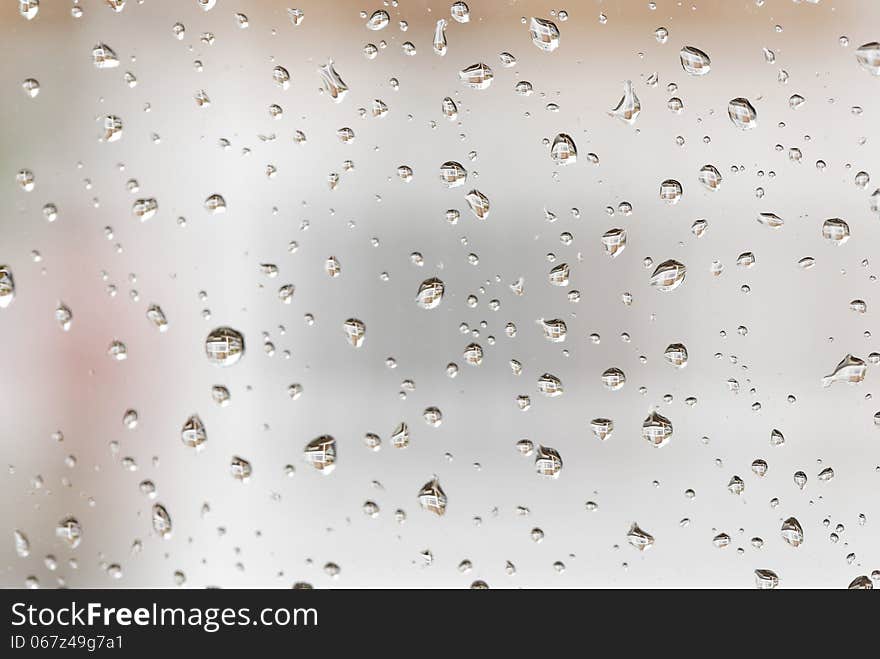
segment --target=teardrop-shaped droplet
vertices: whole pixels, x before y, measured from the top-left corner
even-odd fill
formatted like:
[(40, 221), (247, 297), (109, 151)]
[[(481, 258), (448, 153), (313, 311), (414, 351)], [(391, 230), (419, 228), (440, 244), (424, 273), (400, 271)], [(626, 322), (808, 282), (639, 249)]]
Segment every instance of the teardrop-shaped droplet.
[(170, 538), (173, 530), (171, 517), (164, 506), (158, 503), (153, 505), (152, 510), (152, 526), (155, 533), (164, 539)]
[(225, 213), (227, 206), (226, 202), (223, 196), (219, 194), (212, 194), (207, 197), (204, 202), (204, 208), (213, 215)]
[(859, 47), (856, 51), (856, 57), (858, 62), (861, 67), (873, 75), (880, 76), (880, 43), (876, 42), (870, 42)]
[(276, 86), (277, 86), (285, 90), (289, 88), (291, 78), (287, 69), (279, 65), (274, 67), (272, 73), (272, 78)]
[(688, 360), (688, 352), (685, 346), (680, 343), (673, 343), (668, 346), (664, 352), (664, 359), (670, 364), (678, 368), (683, 368), (687, 366)]
[(117, 141), (122, 137), (123, 131), (123, 123), (120, 117), (113, 115), (106, 115), (101, 119), (103, 130), (101, 140), (105, 142), (113, 142)]
[(40, 3), (39, 0), (18, 0), (20, 15), (27, 20), (32, 20), (38, 15)]
[(348, 341), (354, 348), (359, 348), (363, 345), (365, 338), (365, 333), (366, 329), (365, 325), (361, 320), (354, 318), (350, 318), (343, 323), (343, 330)]
[(548, 397), (556, 397), (562, 395), (564, 391), (563, 384), (559, 378), (549, 373), (543, 373), (538, 379), (537, 387), (539, 392)]
[(549, 282), (553, 285), (558, 286), (568, 286), (570, 279), (570, 267), (567, 263), (563, 263), (551, 269), (548, 275)]
[(701, 168), (698, 177), (699, 181), (708, 189), (714, 191), (718, 189), (722, 181), (722, 176), (716, 167), (708, 163)]
[(730, 101), (728, 105), (728, 115), (733, 124), (738, 128), (745, 130), (754, 128), (757, 124), (757, 114), (755, 109), (747, 99), (739, 97)]
[(22, 558), (28, 557), (30, 553), (30, 543), (27, 536), (22, 531), (15, 529), (13, 533), (15, 549), (17, 555)]
[(78, 547), (81, 542), (83, 534), (82, 528), (78, 520), (71, 516), (61, 519), (56, 527), (56, 536), (64, 541), (72, 549)]
[(673, 426), (669, 419), (661, 415), (653, 410), (644, 421), (642, 425), (642, 437), (656, 447), (661, 447), (667, 444), (673, 433)]
[(331, 436), (327, 435), (323, 435), (311, 441), (305, 446), (304, 453), (304, 459), (319, 471), (326, 475), (330, 474), (335, 468), (337, 452), (335, 439)]
[(641, 551), (645, 551), (651, 548), (655, 541), (653, 536), (639, 527), (637, 523), (633, 523), (630, 528), (627, 534), (627, 540), (630, 545)]
[(781, 529), (781, 534), (786, 543), (793, 547), (799, 547), (804, 541), (804, 533), (800, 524), (796, 518), (790, 517), (783, 522)]
[(450, 12), (453, 19), (460, 23), (468, 23), (470, 19), (469, 8), (465, 2), (461, 0), (458, 0), (451, 5)]
[(110, 47), (103, 43), (99, 43), (92, 48), (92, 59), (95, 67), (101, 69), (114, 68), (119, 65), (119, 60), (115, 52)]
[(563, 467), (563, 462), (560, 455), (556, 449), (539, 445), (536, 452), (535, 464), (535, 471), (540, 475), (555, 479), (558, 478)]
[(151, 304), (148, 308), (146, 314), (147, 319), (154, 325), (159, 332), (165, 332), (168, 328), (168, 321), (163, 311), (159, 305)]
[(390, 20), (389, 14), (384, 10), (375, 10), (369, 18), (365, 26), (370, 30), (376, 31), (384, 29), (389, 24)]
[(857, 384), (863, 381), (867, 372), (867, 366), (863, 360), (848, 353), (837, 365), (831, 374), (822, 378), (822, 385), (827, 388), (836, 382), (845, 382), (851, 384)]
[(473, 189), (465, 196), (465, 200), (474, 216), (478, 219), (484, 220), (488, 217), (490, 210), (490, 203), (488, 197), (487, 197), (477, 189)]
[(405, 422), (400, 422), (395, 428), (391, 434), (390, 439), (393, 447), (395, 448), (402, 449), (408, 447), (410, 442), (410, 432), (408, 426)]
[(208, 439), (206, 428), (198, 415), (194, 414), (188, 418), (182, 427), (181, 432), (181, 440), (185, 446), (201, 450)]
[(560, 36), (557, 26), (551, 21), (544, 19), (532, 17), (529, 26), (529, 33), (533, 44), (540, 49), (546, 52), (550, 52), (558, 48)]
[(234, 479), (244, 483), (250, 479), (253, 471), (251, 463), (245, 459), (237, 456), (233, 456), (230, 463), (230, 473)]
[(322, 82), (324, 91), (334, 102), (338, 103), (342, 101), (349, 89), (348, 87), (334, 67), (332, 59), (328, 59), (327, 63), (319, 67), (319, 72)]
[(615, 257), (621, 253), (625, 249), (627, 240), (627, 233), (625, 229), (619, 228), (613, 228), (602, 234), (601, 241), (606, 254), (611, 257)]
[(632, 82), (628, 79), (624, 84), (624, 94), (617, 105), (613, 109), (609, 111), (610, 115), (630, 124), (635, 122), (641, 109), (641, 105), (639, 99), (635, 93)]
[(667, 260), (658, 265), (651, 277), (649, 283), (658, 290), (666, 292), (674, 290), (684, 281), (686, 273), (686, 269), (685, 265), (675, 260)]
[(435, 477), (424, 485), (419, 491), (418, 496), (419, 503), (422, 509), (440, 516), (445, 515), (447, 504), (447, 496), (440, 485), (439, 480)]
[(564, 342), (567, 334), (567, 328), (566, 323), (560, 319), (542, 320), (540, 322), (542, 326), (545, 338), (551, 342), (560, 343)]
[(572, 138), (568, 135), (564, 133), (560, 133), (554, 139), (551, 147), (550, 156), (554, 163), (561, 165), (572, 164), (576, 162), (577, 158), (577, 151), (576, 146)]
[(454, 101), (451, 97), (445, 97), (442, 102), (442, 113), (449, 121), (453, 121), (457, 118), (458, 114), (458, 110), (457, 106)]
[(445, 288), (444, 283), (439, 279), (434, 277), (425, 280), (420, 284), (416, 299), (417, 304), (424, 309), (434, 309), (439, 305), (443, 297)]
[(70, 309), (63, 303), (60, 301), (55, 311), (55, 318), (62, 330), (66, 332), (70, 330), (72, 323), (73, 315)]
[(701, 50), (691, 46), (684, 46), (680, 52), (680, 57), (681, 65), (685, 72), (692, 76), (703, 76), (710, 72), (711, 62), (709, 56)]

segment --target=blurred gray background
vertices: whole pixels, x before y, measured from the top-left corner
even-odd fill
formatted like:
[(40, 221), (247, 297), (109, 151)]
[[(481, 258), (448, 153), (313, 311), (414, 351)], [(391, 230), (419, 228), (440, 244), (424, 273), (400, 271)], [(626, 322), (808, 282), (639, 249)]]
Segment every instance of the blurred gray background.
[[(865, 359), (875, 350), (875, 265), (880, 225), (868, 202), (876, 184), (855, 185), (856, 172), (876, 173), (880, 82), (855, 59), (857, 46), (880, 38), (876, 2), (766, 0), (548, 3), (471, 1), (467, 25), (450, 19), (450, 2), (296, 2), (305, 19), (294, 27), (286, 3), (220, 0), (206, 13), (192, 0), (129, 0), (118, 14), (101, 1), (44, 1), (30, 22), (11, 0), (0, 5), (0, 30), (8, 55), (0, 61), (0, 261), (15, 274), (16, 298), (0, 315), (0, 433), (1, 585), (174, 587), (178, 570), (189, 587), (289, 587), (298, 580), (319, 587), (467, 587), (479, 579), (494, 587), (753, 587), (756, 567), (777, 572), (781, 587), (842, 587), (880, 567), (880, 430), (874, 425), (874, 367), (860, 385), (820, 383), (848, 352)], [(223, 324), (244, 332), (248, 353), (224, 370), (208, 362), (202, 345), (209, 331)], [(565, 465), (558, 480), (544, 480), (514, 446), (523, 437), (559, 450)], [(337, 469), (326, 477), (302, 460), (304, 444), (325, 433), (337, 438)], [(684, 262), (687, 278), (675, 292), (652, 289), (644, 258)], [(640, 437), (641, 423), (653, 408), (673, 421), (674, 437), (658, 450)], [(525, 17), (552, 19), (561, 33), (559, 49), (547, 54), (532, 45)], [(330, 58), (351, 90), (338, 105), (320, 91), (319, 66)], [(435, 474), (449, 498), (443, 518), (420, 509), (416, 493)], [(609, 116), (631, 79), (643, 109), (632, 127)], [(441, 306), (427, 312), (414, 303), (420, 281), (435, 275), (447, 285)], [(758, 112), (758, 126), (744, 133), (728, 120), (727, 103), (746, 96)], [(689, 78), (678, 60), (683, 45), (697, 46), (712, 58), (709, 75)], [(463, 87), (457, 71), (482, 60), (495, 71), (492, 85), (481, 92)], [(560, 169), (549, 158), (549, 142), (561, 131), (577, 142), (578, 162)], [(181, 425), (196, 412), (209, 438), (199, 454), (181, 444)], [(448, 190), (438, 180), (440, 164), (457, 160), (470, 172), (466, 186)], [(73, 550), (54, 534), (58, 521), (70, 514), (82, 523), (82, 543)], [(821, 238), (823, 220), (845, 218), (853, 237), (840, 247)], [(175, 530), (168, 540), (153, 533), (149, 512), (155, 501), (167, 507)], [(628, 230), (627, 248), (612, 261), (599, 238), (613, 226)], [(463, 199), (474, 186), (492, 201), (488, 220), (476, 221)], [(569, 326), (565, 344), (545, 341), (538, 319), (563, 318)], [(674, 341), (687, 345), (690, 364), (680, 371), (664, 363), (663, 350)], [(368, 327), (363, 348), (348, 346), (341, 325), (354, 316)], [(633, 521), (656, 538), (653, 548), (639, 553), (625, 538)], [(779, 536), (782, 520), (798, 518), (806, 541), (794, 549)], [(99, 119), (111, 113), (124, 121), (122, 139), (104, 144)], [(97, 70), (90, 53), (101, 42), (117, 52), (119, 67)], [(563, 380), (564, 395), (545, 399), (535, 385), (545, 371)], [(130, 212), (137, 198), (156, 198), (157, 215), (142, 224)], [(672, 207), (658, 197), (662, 180), (680, 180), (684, 197)], [(594, 416), (614, 419), (614, 435), (599, 443), (587, 426)], [(696, 178), (704, 164), (716, 165), (724, 182), (711, 193)], [(569, 287), (550, 286), (546, 273), (563, 261), (572, 267)], [(229, 474), (233, 455), (250, 460), (254, 475), (243, 484)], [(624, 389), (609, 392), (599, 378), (611, 366), (626, 372)], [(388, 438), (401, 420), (410, 424), (411, 445), (395, 450)], [(152, 302), (162, 306), (170, 326), (160, 334), (144, 315)], [(432, 52), (434, 25), (447, 18), (447, 55)], [(369, 31), (364, 16), (384, 7), (392, 20), (382, 31)], [(461, 353), (472, 340), (484, 348), (482, 366), (466, 365)], [(211, 216), (202, 203), (213, 192), (225, 196), (228, 212)], [(70, 331), (63, 333), (53, 314), (60, 300), (74, 313)], [(774, 212), (786, 221), (777, 232), (755, 222), (758, 212)], [(114, 338), (127, 344), (128, 359), (115, 362), (105, 353)], [(229, 387), (231, 403), (222, 409), (211, 398), (212, 385)], [(442, 409), (443, 423), (432, 429), (421, 417), (429, 405)], [(27, 193), (15, 181), (19, 169), (32, 170), (36, 187)], [(458, 120), (450, 123), (440, 110), (446, 95), (458, 103)], [(292, 75), (287, 91), (272, 82), (276, 64)], [(16, 554), (14, 529), (29, 537), (29, 556)], [(20, 86), (27, 77), (40, 81), (40, 95), (29, 99)], [(276, 291), (288, 282), (297, 288), (290, 305), (281, 304)], [(363, 445), (368, 431), (383, 437), (378, 453)], [(331, 254), (342, 264), (337, 279), (323, 270)], [(58, 220), (48, 223), (41, 208), (49, 202), (58, 207)], [(748, 250), (758, 262), (748, 271), (735, 263)], [(749, 468), (755, 458), (770, 464), (764, 479)], [(746, 483), (741, 496), (726, 489), (735, 474)], [(130, 407), (140, 416), (133, 431), (121, 422)], [(147, 478), (158, 488), (154, 501), (138, 489)], [(689, 230), (698, 217), (709, 222), (701, 239)], [(389, 106), (384, 118), (371, 116), (374, 98)], [(533, 83), (531, 97), (513, 92), (521, 79)], [(352, 127), (356, 141), (344, 145), (335, 133)], [(784, 447), (769, 446), (774, 427), (787, 438)], [(673, 95), (685, 103), (680, 115), (666, 109)], [(411, 183), (397, 178), (400, 164), (413, 168)], [(852, 299), (867, 301), (867, 314), (850, 311)], [(799, 469), (810, 479), (802, 491), (792, 479)], [(366, 500), (379, 504), (378, 517), (363, 514)], [(456, 226), (446, 222), (446, 209), (462, 211)], [(712, 544), (722, 531), (732, 539), (725, 549)], [(210, 107), (196, 107), (197, 91), (208, 93)], [(515, 404), (521, 393), (532, 397), (528, 412)], [(278, 277), (263, 275), (261, 264), (277, 264)], [(501, 66), (502, 51), (515, 55), (515, 67)], [(362, 48), (386, 43), (371, 61)], [(793, 93), (807, 99), (797, 110), (788, 105)], [(825, 483), (816, 477), (827, 466), (836, 476)], [(522, 276), (524, 296), (508, 287)], [(416, 384), (402, 399), (404, 379)]]

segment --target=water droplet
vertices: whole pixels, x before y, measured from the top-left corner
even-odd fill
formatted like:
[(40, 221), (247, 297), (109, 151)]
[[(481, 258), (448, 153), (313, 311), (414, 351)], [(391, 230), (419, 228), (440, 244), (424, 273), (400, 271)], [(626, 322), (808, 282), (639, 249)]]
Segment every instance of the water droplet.
[(230, 472), (233, 478), (243, 483), (248, 481), (252, 474), (253, 470), (250, 462), (238, 456), (233, 456), (230, 463)]
[(867, 366), (863, 360), (848, 353), (838, 364), (830, 375), (824, 376), (822, 382), (823, 387), (828, 387), (837, 382), (846, 382), (852, 384), (857, 384), (863, 381), (867, 372)]
[(645, 551), (651, 548), (655, 541), (653, 536), (639, 527), (637, 523), (634, 522), (631, 526), (627, 534), (627, 540), (630, 545), (641, 551)]
[(151, 304), (148, 308), (146, 314), (147, 319), (161, 332), (167, 331), (168, 327), (168, 321), (163, 311), (159, 305)]
[[(55, 311), (55, 318), (62, 330), (66, 332), (70, 330), (72, 323), (73, 315), (70, 309), (60, 301)], [(2, 301), (1, 297), (0, 301)]]
[(40, 92), (40, 83), (36, 79), (32, 78), (26, 78), (22, 83), (22, 88), (24, 92), (28, 97), (32, 98), (36, 98)]
[(490, 67), (483, 63), (476, 63), (460, 71), (459, 76), (460, 81), (466, 86), (473, 89), (484, 90), (490, 86), (494, 77), (494, 73)]
[(81, 542), (83, 533), (82, 528), (79, 522), (76, 518), (70, 516), (62, 519), (56, 527), (56, 536), (66, 542), (71, 549), (77, 548)]
[(784, 220), (775, 214), (767, 212), (768, 213), (759, 213), (757, 217), (758, 222), (763, 225), (773, 229), (778, 229), (784, 226)]
[(22, 558), (28, 557), (30, 553), (30, 543), (27, 536), (21, 531), (17, 529), (13, 531), (15, 550), (17, 555)]
[(658, 265), (650, 278), (649, 283), (660, 291), (671, 291), (676, 289), (684, 280), (686, 273), (686, 266), (675, 260), (667, 260)]
[(670, 364), (678, 368), (686, 368), (688, 361), (688, 352), (686, 346), (680, 343), (673, 343), (668, 346), (664, 352), (664, 359)]
[(350, 318), (344, 322), (343, 327), (344, 332), (348, 341), (353, 347), (358, 348), (362, 346), (365, 339), (365, 334), (366, 328), (363, 322), (354, 318)]
[(442, 300), (445, 288), (444, 283), (439, 279), (435, 277), (424, 280), (420, 285), (416, 300), (417, 304), (424, 309), (433, 309), (437, 307)]
[(453, 19), (460, 23), (468, 23), (470, 19), (469, 8), (465, 2), (460, 0), (455, 2), (451, 5), (450, 12)]
[(458, 114), (458, 110), (457, 106), (451, 97), (445, 97), (442, 102), (442, 113), (449, 121), (453, 121), (457, 118)]
[(321, 78), (324, 90), (334, 102), (338, 103), (342, 101), (349, 89), (339, 74), (334, 67), (332, 59), (328, 59), (327, 63), (319, 67), (319, 74)]
[(712, 165), (705, 165), (700, 170), (698, 178), (700, 182), (708, 189), (714, 191), (718, 189), (722, 181), (722, 177), (717, 168)]
[(440, 166), (440, 180), (449, 188), (459, 187), (465, 183), (467, 178), (467, 172), (463, 166), (459, 163), (454, 161), (447, 161)]
[(389, 24), (390, 20), (389, 14), (384, 10), (375, 10), (369, 18), (366, 24), (367, 29), (374, 31), (382, 30)]
[(418, 496), (419, 503), (422, 509), (440, 516), (445, 515), (447, 504), (447, 497), (440, 485), (439, 480), (435, 477), (424, 485), (419, 491)]
[(433, 49), (435, 53), (440, 56), (445, 56), (447, 49), (447, 39), (445, 31), (447, 26), (447, 21), (444, 19), (439, 19), (436, 24), (433, 40)]
[(849, 226), (844, 220), (837, 218), (831, 218), (824, 221), (822, 228), (822, 237), (836, 245), (842, 245), (846, 243), (850, 236), (850, 230)]
[(635, 122), (641, 109), (640, 101), (634, 91), (632, 82), (628, 79), (624, 84), (624, 94), (617, 105), (613, 109), (609, 111), (610, 115), (630, 124)]
[(671, 421), (653, 410), (644, 421), (642, 425), (642, 437), (656, 447), (661, 447), (667, 444), (671, 438), (673, 433), (673, 427)]
[(154, 532), (164, 539), (170, 538), (172, 533), (172, 521), (170, 516), (166, 509), (163, 505), (157, 503), (152, 506), (152, 525)]
[(535, 466), (536, 473), (540, 475), (555, 479), (560, 475), (563, 465), (561, 457), (557, 450), (552, 448), (539, 445), (536, 451)]
[(798, 547), (804, 542), (804, 535), (802, 527), (796, 518), (790, 517), (783, 522), (781, 529), (781, 534), (786, 543), (793, 547)]
[(680, 52), (680, 60), (683, 70), (688, 74), (692, 76), (702, 76), (710, 72), (711, 64), (709, 56), (701, 50), (691, 46), (684, 46)]
[(465, 200), (474, 216), (480, 220), (484, 220), (488, 217), (490, 210), (490, 203), (488, 198), (483, 193), (476, 189), (472, 189), (465, 197)]
[(229, 327), (219, 327), (212, 331), (205, 340), (205, 350), (208, 360), (212, 363), (221, 366), (230, 366), (238, 362), (245, 353), (245, 344), (243, 334)]
[(553, 285), (558, 286), (568, 286), (570, 279), (570, 267), (566, 262), (551, 269), (548, 275), (549, 282)]
[(564, 133), (560, 133), (554, 138), (550, 152), (550, 156), (555, 164), (560, 165), (572, 164), (576, 162), (577, 158), (577, 151), (576, 146), (572, 138), (568, 135)]
[(859, 64), (863, 69), (876, 76), (880, 76), (880, 43), (874, 42), (870, 42), (861, 46), (856, 50), (855, 55)]
[(337, 452), (335, 439), (331, 436), (327, 435), (323, 435), (311, 441), (305, 446), (304, 453), (304, 459), (319, 471), (326, 475), (330, 474), (335, 468)]
[(661, 183), (659, 195), (661, 200), (670, 205), (674, 205), (678, 203), (682, 196), (682, 186), (678, 181), (671, 179), (667, 179)]
[(532, 17), (529, 26), (529, 33), (533, 44), (540, 49), (546, 52), (554, 51), (559, 45), (559, 31), (556, 25), (551, 21), (544, 19)]
[(0, 265), (0, 309), (5, 309), (10, 305), (15, 298), (15, 281), (12, 276), (12, 271), (8, 265)]
[(728, 115), (733, 124), (738, 128), (745, 130), (754, 128), (757, 124), (757, 114), (754, 108), (748, 100), (740, 97), (730, 101), (728, 105)]
[(562, 395), (564, 388), (560, 379), (552, 374), (544, 373), (538, 379), (537, 385), (538, 391), (548, 397), (556, 397)]
[(181, 432), (181, 440), (185, 446), (201, 450), (208, 438), (206, 428), (198, 415), (194, 414), (188, 418), (182, 427)]
[(127, 348), (125, 344), (118, 340), (113, 340), (108, 348), (107, 353), (111, 358), (117, 361), (122, 361), (127, 359)]
[(31, 20), (35, 18), (39, 11), (39, 0), (19, 0), (19, 12), (21, 16), (27, 20)]
[(614, 428), (614, 422), (610, 419), (599, 417), (590, 421), (590, 428), (594, 436), (601, 441), (608, 439), (612, 435)]
[(290, 85), (290, 75), (287, 69), (281, 66), (274, 66), (272, 73), (272, 77), (275, 84), (282, 89), (287, 90)]
[(115, 52), (110, 47), (103, 43), (99, 43), (92, 48), (92, 60), (95, 67), (101, 69), (116, 68), (119, 64), (119, 60)]

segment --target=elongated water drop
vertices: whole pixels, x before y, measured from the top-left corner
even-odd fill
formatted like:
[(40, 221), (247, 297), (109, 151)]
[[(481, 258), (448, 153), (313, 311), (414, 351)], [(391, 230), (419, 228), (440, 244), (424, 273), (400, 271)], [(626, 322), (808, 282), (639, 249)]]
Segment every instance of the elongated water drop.
[(623, 96), (615, 107), (609, 111), (610, 115), (630, 124), (635, 122), (641, 109), (640, 101), (635, 92), (631, 80), (624, 81), (624, 92)]

